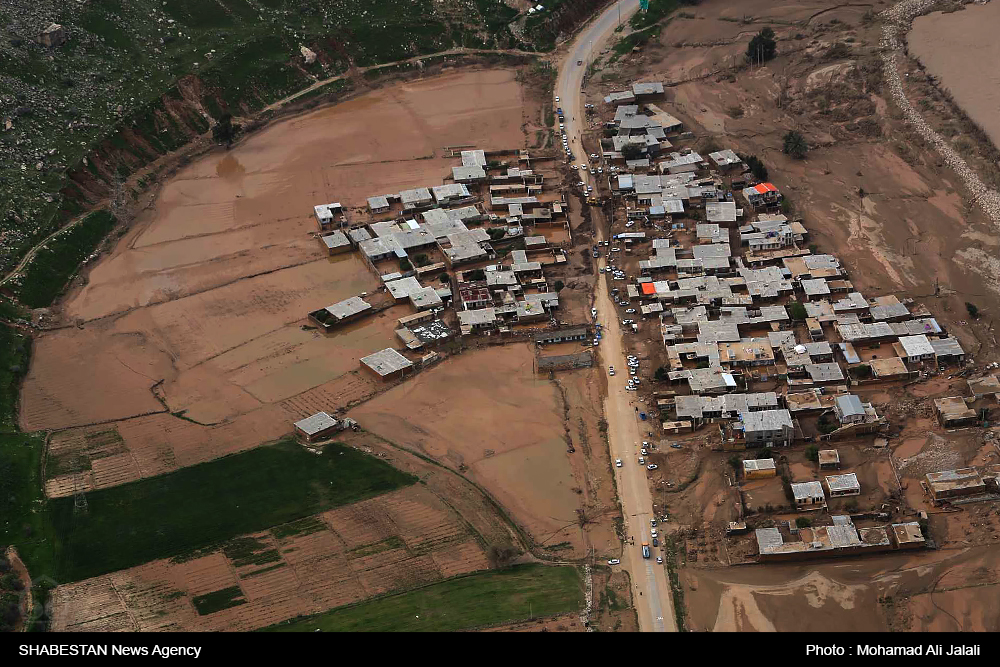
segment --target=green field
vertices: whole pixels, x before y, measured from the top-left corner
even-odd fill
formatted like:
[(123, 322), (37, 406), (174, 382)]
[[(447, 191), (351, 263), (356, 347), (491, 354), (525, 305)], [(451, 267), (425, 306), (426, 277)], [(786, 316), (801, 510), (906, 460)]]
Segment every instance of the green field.
[[(221, 546), (233, 538), (313, 515), (334, 507), (362, 500), (414, 483), (417, 478), (401, 472), (382, 461), (338, 444), (328, 445), (318, 457), (289, 440), (118, 487), (86, 493), (87, 512), (76, 511), (72, 497), (49, 500), (43, 512), (47, 541), (15, 540), (33, 576), (46, 575), (59, 582), (74, 581), (138, 565), (155, 559), (186, 555), (206, 547)], [(232, 542), (225, 547), (248, 562), (268, 562), (268, 554), (254, 555), (254, 546), (244, 541)]]
[(586, 599), (580, 570), (574, 566), (551, 566), (531, 564), (514, 567), (508, 570), (488, 572), (459, 577), (412, 591), (373, 600), (284, 623), (264, 629), (273, 632), (310, 632), (318, 630), (329, 632), (375, 632), (452, 631), (562, 614), (581, 609)]
[(113, 217), (107, 210), (99, 210), (92, 213), (70, 229), (60, 234), (48, 242), (46, 247), (39, 249), (19, 281), (19, 285), (16, 289), (21, 303), (31, 308), (48, 307), (63, 290), (68, 280), (76, 272), (80, 265), (97, 247), (116, 223)]

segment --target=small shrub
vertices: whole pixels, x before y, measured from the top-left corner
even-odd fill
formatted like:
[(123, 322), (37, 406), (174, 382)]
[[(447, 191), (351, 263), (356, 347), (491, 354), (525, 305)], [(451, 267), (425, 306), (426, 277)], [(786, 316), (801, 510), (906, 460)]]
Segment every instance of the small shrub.
[(797, 527), (801, 529), (802, 528), (808, 528), (812, 526), (812, 523), (810, 519), (805, 517), (798, 517), (795, 522)]
[(978, 307), (970, 302), (966, 302), (965, 305), (966, 308), (970, 317), (974, 319), (978, 319), (979, 315), (979, 311)]

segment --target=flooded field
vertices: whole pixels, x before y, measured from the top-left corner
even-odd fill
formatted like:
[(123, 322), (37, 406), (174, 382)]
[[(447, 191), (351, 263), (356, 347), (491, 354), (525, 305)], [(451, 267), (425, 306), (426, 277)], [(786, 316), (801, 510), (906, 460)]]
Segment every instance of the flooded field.
[(457, 160), (443, 157), (445, 145), (473, 145), (488, 150), (524, 146), (525, 95), (512, 69), (461, 72), (394, 84), (340, 104), (277, 122), (227, 151), (219, 150), (190, 164), (164, 184), (153, 207), (143, 212), (112, 252), (89, 271), (85, 284), (71, 292), (61, 305), (64, 316), (78, 325), (40, 334), (23, 389), (20, 420), (26, 430), (65, 430), (53, 439), (62, 464), (48, 469), (48, 493), (63, 496), (82, 480), (84, 488), (112, 486), (269, 442), (291, 431), (291, 422), (320, 410), (332, 411), (377, 392), (380, 384), (359, 369), (360, 357), (396, 344), (396, 319), (411, 312), (410, 306), (394, 306), (326, 335), (306, 326), (308, 312), (379, 287), (378, 279), (355, 254), (330, 259), (314, 235), (313, 204), (338, 201), (349, 207), (363, 207), (368, 196), (441, 183)]
[(908, 48), (952, 95), (957, 104), (989, 135), (994, 145), (1000, 145), (1000, 114), (996, 113), (1000, 105), (1000, 72), (995, 65), (1000, 59), (1000, 42), (996, 35), (1000, 20), (1000, 3), (991, 2), (985, 5), (968, 4), (963, 10), (949, 13), (933, 13), (916, 18), (907, 39)]

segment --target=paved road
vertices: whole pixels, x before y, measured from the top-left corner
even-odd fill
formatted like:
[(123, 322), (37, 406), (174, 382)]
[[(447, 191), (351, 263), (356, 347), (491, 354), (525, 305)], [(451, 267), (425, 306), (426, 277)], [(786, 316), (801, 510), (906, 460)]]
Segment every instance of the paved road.
[[(671, 593), (664, 566), (654, 562), (659, 549), (652, 549), (652, 559), (643, 559), (640, 545), (646, 541), (651, 544), (649, 519), (653, 518), (652, 503), (645, 466), (638, 463), (643, 433), (636, 406), (642, 411), (645, 407), (634, 403), (637, 393), (625, 391), (628, 375), (623, 334), (606, 280), (600, 276), (594, 300), (599, 322), (605, 327), (599, 350), (602, 364), (616, 366), (617, 375), (609, 378), (609, 391), (605, 401), (605, 413), (608, 424), (611, 456), (623, 460), (623, 468), (616, 468), (618, 492), (622, 503), (629, 540), (622, 555), (622, 565), (630, 572), (634, 586), (633, 595), (641, 631), (677, 631)], [(621, 0), (591, 22), (572, 43), (560, 69), (555, 88), (565, 115), (565, 125), (571, 149), (579, 162), (588, 162), (581, 140), (582, 129), (586, 125), (581, 87), (586, 66), (612, 36), (619, 23), (619, 8), (623, 23), (638, 9), (638, 0)], [(603, 240), (606, 224), (598, 210), (593, 209), (598, 238)], [(588, 174), (583, 180), (597, 188), (596, 184)], [(606, 258), (601, 258), (598, 266), (606, 266)]]

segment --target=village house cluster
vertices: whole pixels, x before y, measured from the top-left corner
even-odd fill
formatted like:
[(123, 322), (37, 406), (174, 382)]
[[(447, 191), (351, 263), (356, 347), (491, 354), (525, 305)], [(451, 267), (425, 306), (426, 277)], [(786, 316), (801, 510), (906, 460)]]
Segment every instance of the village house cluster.
[[(852, 439), (885, 431), (889, 420), (857, 393), (859, 387), (918, 379), (963, 369), (967, 352), (921, 303), (891, 295), (867, 296), (858, 291), (837, 256), (818, 252), (776, 185), (756, 179), (743, 158), (731, 149), (710, 150), (704, 156), (686, 146), (694, 137), (652, 101), (660, 87), (638, 83), (632, 90), (607, 95), (601, 158), (607, 175), (600, 188), (610, 196), (614, 212), (611, 243), (593, 250), (608, 257), (606, 276), (626, 333), (643, 334), (662, 343), (662, 352), (646, 352), (661, 388), (653, 392), (665, 436), (711, 429), (718, 449), (745, 452), (800, 443)], [(831, 551), (849, 553), (923, 545), (916, 523), (856, 529), (847, 516), (846, 520), (808, 532), (758, 531), (759, 555), (771, 559)], [(969, 381), (969, 394), (935, 401), (939, 422), (947, 428), (973, 424), (996, 402), (997, 379), (991, 375)], [(790, 481), (793, 509), (825, 509), (829, 500), (862, 494), (856, 472), (831, 472), (819, 480)], [(741, 470), (746, 481), (776, 475), (775, 459), (746, 459)], [(817, 463), (820, 470), (841, 466), (836, 449), (821, 449)]]

